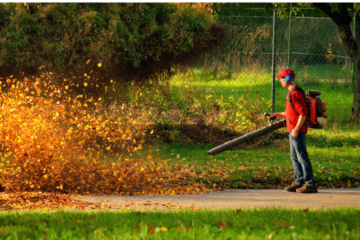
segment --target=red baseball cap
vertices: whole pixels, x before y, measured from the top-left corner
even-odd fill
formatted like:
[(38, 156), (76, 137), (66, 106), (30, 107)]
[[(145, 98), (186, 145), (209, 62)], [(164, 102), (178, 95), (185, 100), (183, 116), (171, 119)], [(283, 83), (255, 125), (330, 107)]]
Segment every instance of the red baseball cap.
[[(279, 75), (276, 75), (276, 78), (279, 78), (286, 77), (290, 75), (292, 70), (290, 69), (283, 69)], [(292, 78), (296, 77), (295, 76), (295, 72), (293, 70), (292, 74)]]

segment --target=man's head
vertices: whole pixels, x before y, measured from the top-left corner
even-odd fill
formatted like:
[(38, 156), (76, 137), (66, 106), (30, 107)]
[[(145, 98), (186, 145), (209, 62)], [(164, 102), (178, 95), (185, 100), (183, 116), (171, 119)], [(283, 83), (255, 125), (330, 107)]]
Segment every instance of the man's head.
[(276, 78), (280, 78), (280, 83), (281, 83), (283, 87), (288, 87), (292, 84), (291, 83), (295, 81), (295, 72), (293, 70), (289, 69), (283, 69), (279, 75), (276, 75)]

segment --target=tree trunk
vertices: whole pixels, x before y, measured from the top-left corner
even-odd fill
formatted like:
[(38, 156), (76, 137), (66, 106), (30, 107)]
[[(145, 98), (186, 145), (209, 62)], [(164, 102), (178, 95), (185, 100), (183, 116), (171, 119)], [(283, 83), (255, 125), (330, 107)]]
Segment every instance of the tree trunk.
[(339, 3), (337, 9), (335, 10), (327, 3), (313, 3), (314, 6), (322, 11), (326, 14), (338, 25), (341, 38), (343, 44), (351, 59), (354, 64), (354, 95), (352, 111), (353, 113), (353, 119), (360, 119), (360, 53), (358, 45), (356, 40), (360, 41), (360, 15), (358, 11), (356, 19), (356, 31), (355, 35), (357, 39), (354, 39), (351, 29), (351, 25), (353, 20), (351, 16), (349, 16), (348, 7), (356, 11), (352, 4), (344, 3)]
[[(357, 47), (355, 57), (353, 58), (354, 68), (354, 91), (353, 110), (353, 119), (360, 119), (360, 51)], [(357, 30), (355, 34), (357, 42), (358, 41), (360, 41), (360, 14), (358, 13), (357, 12), (356, 19), (356, 30)]]

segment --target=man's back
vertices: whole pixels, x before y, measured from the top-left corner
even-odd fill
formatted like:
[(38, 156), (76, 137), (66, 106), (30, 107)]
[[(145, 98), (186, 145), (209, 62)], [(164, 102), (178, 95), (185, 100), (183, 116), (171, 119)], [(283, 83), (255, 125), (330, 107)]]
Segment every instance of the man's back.
[[(299, 117), (299, 115), (306, 116), (308, 115), (308, 108), (305, 101), (305, 97), (303, 93), (301, 88), (297, 86), (295, 86), (287, 92), (285, 108), (286, 118), (286, 123), (288, 128), (288, 132), (291, 132), (295, 127), (298, 121)], [(303, 132), (307, 133), (308, 129), (308, 127), (304, 124), (300, 127), (299, 132)], [(294, 107), (291, 105), (289, 96), (291, 91), (291, 98), (294, 105)]]

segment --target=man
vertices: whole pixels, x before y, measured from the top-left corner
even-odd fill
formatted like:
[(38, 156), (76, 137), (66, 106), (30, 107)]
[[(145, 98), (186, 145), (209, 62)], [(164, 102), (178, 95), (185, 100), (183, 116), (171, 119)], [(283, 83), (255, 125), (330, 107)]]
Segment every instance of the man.
[(291, 95), (294, 108), (289, 101), (289, 93), (294, 87), (302, 89), (295, 85), (295, 73), (290, 69), (285, 69), (275, 78), (280, 78), (280, 82), (284, 88), (288, 88), (288, 91), (286, 99), (285, 112), (277, 113), (272, 113), (269, 118), (276, 116), (282, 117), (286, 117), (286, 124), (288, 128), (290, 145), (290, 157), (293, 163), (294, 171), (294, 182), (289, 186), (285, 188), (286, 191), (304, 193), (317, 193), (317, 188), (313, 176), (313, 172), (306, 148), (306, 144), (305, 140), (308, 127), (304, 124), (308, 111), (305, 100), (304, 94), (298, 89), (294, 90)]

